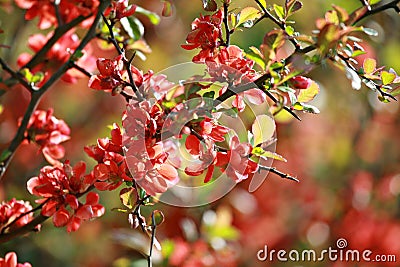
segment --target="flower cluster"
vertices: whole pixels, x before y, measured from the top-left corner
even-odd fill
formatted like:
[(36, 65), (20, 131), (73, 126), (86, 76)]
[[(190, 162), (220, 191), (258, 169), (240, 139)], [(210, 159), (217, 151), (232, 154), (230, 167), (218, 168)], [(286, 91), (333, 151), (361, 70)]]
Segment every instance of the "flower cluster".
[(169, 154), (166, 152), (170, 148), (168, 144), (160, 141), (160, 135), (165, 119), (165, 114), (159, 105), (151, 105), (149, 101), (145, 101), (138, 103), (130, 103), (127, 108), (126, 112), (123, 119), (123, 125), (125, 130), (124, 135), (124, 145), (127, 149), (125, 154), (127, 162), (134, 180), (138, 184), (150, 195), (154, 195), (165, 192), (168, 188), (177, 183), (179, 179), (178, 174), (176, 169), (168, 159)]
[[(87, 183), (90, 174), (85, 176), (86, 165), (83, 161), (72, 167), (67, 163), (60, 167), (56, 167), (46, 166), (41, 169), (39, 176), (31, 178), (27, 184), (28, 191), (32, 194), (43, 198), (35, 202), (43, 204), (41, 214), (48, 217), (52, 216), (53, 224), (57, 227), (61, 227), (66, 226), (68, 232), (74, 231), (78, 230), (82, 221), (102, 216), (105, 211), (103, 206), (98, 203), (99, 197), (97, 193), (89, 192), (91, 184)], [(87, 193), (86, 202), (83, 204), (77, 199), (82, 195)]]
[(15, 252), (8, 252), (5, 256), (4, 258), (0, 258), (0, 267), (31, 267), (31, 264), (27, 262), (25, 263), (18, 263), (17, 258), (17, 256)]
[[(25, 20), (31, 20), (35, 18), (35, 17), (39, 17), (38, 27), (41, 29), (45, 29), (49, 28), (58, 24), (56, 12), (59, 12), (60, 17), (63, 23), (67, 23), (71, 21), (79, 16), (89, 16), (95, 12), (99, 4), (99, 0), (60, 0), (57, 5), (55, 1), (47, 0), (15, 0), (16, 4), (23, 9), (27, 9), (25, 16)], [(56, 4), (57, 6), (58, 11), (56, 11)]]
[(136, 10), (136, 5), (129, 5), (129, 1), (127, 0), (116, 0), (111, 2), (111, 7), (106, 10), (105, 15), (106, 16), (110, 16), (110, 18), (120, 19), (126, 17), (130, 16), (134, 14)]
[(36, 110), (30, 119), (28, 124), (26, 133), (26, 137), (28, 141), (32, 141), (40, 145), (40, 149), (48, 162), (54, 165), (59, 164), (58, 159), (64, 157), (65, 152), (64, 147), (60, 144), (70, 139), (70, 130), (68, 126), (64, 121), (57, 118), (53, 116), (53, 109), (48, 109), (47, 111), (41, 110)]
[(30, 222), (33, 218), (32, 213), (27, 213), (32, 210), (32, 208), (29, 202), (23, 201), (14, 198), (7, 202), (3, 201), (0, 205), (0, 231), (2, 232), (5, 227), (19, 228), (25, 225)]
[(120, 186), (125, 181), (130, 181), (133, 179), (128, 176), (129, 172), (126, 165), (126, 161), (123, 155), (122, 144), (122, 136), (121, 131), (118, 125), (114, 124), (114, 127), (111, 131), (111, 139), (105, 138), (98, 139), (97, 145), (87, 146), (84, 149), (87, 154), (98, 162), (91, 174), (85, 178), (88, 184), (93, 184), (99, 190), (113, 190)]
[[(34, 74), (39, 71), (44, 73), (44, 78), (41, 84), (48, 80), (51, 75), (63, 64), (67, 62), (79, 44), (79, 37), (71, 30), (63, 35), (51, 48), (47, 53), (45, 59), (31, 70)], [(92, 50), (91, 46), (87, 45), (85, 49), (82, 51), (82, 55), (76, 62), (77, 65), (84, 66), (87, 71), (93, 71), (95, 64), (95, 60), (93, 56), (91, 56)], [(31, 50), (36, 53), (40, 51), (51, 37), (52, 33), (45, 36), (41, 34), (36, 34), (29, 37), (28, 45)], [(64, 81), (70, 83), (76, 83), (78, 79), (84, 77), (84, 74), (75, 69), (70, 69), (60, 78)], [(28, 53), (22, 53), (18, 58), (18, 67), (24, 67), (33, 57)]]
[(221, 10), (212, 15), (204, 16), (195, 19), (192, 24), (192, 31), (188, 35), (186, 39), (187, 44), (181, 46), (187, 50), (192, 50), (196, 48), (201, 48), (201, 52), (193, 58), (193, 62), (204, 62), (214, 57), (215, 51), (221, 44), (221, 37), (222, 33), (221, 26), (223, 18), (223, 14)]

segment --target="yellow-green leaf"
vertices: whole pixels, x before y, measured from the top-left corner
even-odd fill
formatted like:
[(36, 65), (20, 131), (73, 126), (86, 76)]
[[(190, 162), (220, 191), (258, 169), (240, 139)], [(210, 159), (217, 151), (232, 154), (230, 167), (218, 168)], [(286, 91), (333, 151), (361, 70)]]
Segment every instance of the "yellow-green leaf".
[(236, 26), (239, 26), (248, 21), (252, 21), (260, 17), (261, 15), (258, 9), (257, 9), (253, 7), (246, 7), (238, 14), (239, 16)]
[(382, 71), (381, 73), (381, 77), (383, 85), (387, 85), (392, 83), (395, 80), (396, 76), (394, 73), (391, 73), (386, 71)]
[(275, 4), (273, 5), (276, 15), (281, 19), (283, 19), (285, 14), (284, 13), (284, 8), (282, 6)]
[(370, 74), (375, 71), (376, 67), (376, 60), (371, 58), (368, 58), (364, 60), (363, 65), (364, 73), (369, 74)]
[(263, 114), (264, 115), (258, 115), (255, 120), (252, 126), (252, 132), (254, 136), (254, 146), (256, 146), (269, 140), (273, 137), (275, 130), (275, 123), (273, 118), (267, 115)]
[(304, 89), (300, 90), (300, 92), (297, 98), (297, 101), (303, 103), (311, 101), (319, 92), (319, 87), (317, 83), (313, 81), (310, 86), (306, 89)]

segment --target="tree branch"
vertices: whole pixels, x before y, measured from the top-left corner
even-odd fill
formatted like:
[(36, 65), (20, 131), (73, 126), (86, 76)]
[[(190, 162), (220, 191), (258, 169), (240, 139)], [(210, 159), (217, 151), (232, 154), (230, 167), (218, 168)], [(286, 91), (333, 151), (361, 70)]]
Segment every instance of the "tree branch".
[(274, 167), (270, 167), (264, 166), (259, 165), (259, 169), (269, 171), (281, 177), (282, 178), (291, 180), (296, 182), (300, 182), (299, 181), (297, 178), (290, 175), (282, 172), (278, 170)]
[[(282, 22), (279, 20), (268, 11), (262, 4), (259, 0), (255, 0), (255, 1), (257, 4), (262, 10), (264, 14), (253, 24), (257, 24), (260, 21), (265, 18), (269, 18), (271, 20), (284, 31), (286, 32), (286, 24), (283, 20)], [(289, 41), (295, 46), (295, 50), (297, 51), (301, 49), (301, 46), (299, 42), (294, 38), (288, 38)]]
[[(30, 92), (33, 92), (34, 90), (33, 86), (28, 83), (24, 78), (22, 74), (11, 69), (7, 64), (1, 57), (0, 60), (0, 64), (4, 70), (8, 73), (22, 85)], [(0, 93), (0, 97), (2, 94), (3, 93)]]
[[(385, 4), (380, 4), (376, 5), (372, 8), (368, 9), (365, 13), (358, 18), (357, 18), (353, 24), (353, 25), (357, 23), (363, 19), (367, 17), (381, 12), (389, 9), (393, 9), (398, 13), (400, 13), (400, 8), (398, 5), (400, 2), (400, 0), (393, 0)], [(356, 11), (353, 12), (353, 13), (354, 14)]]
[(228, 23), (228, 7), (229, 7), (228, 3), (224, 2), (223, 6), (224, 14), (223, 21), (225, 29), (225, 45), (228, 47), (230, 44), (230, 31)]
[[(25, 133), (30, 119), (32, 115), (36, 109), (41, 98), (47, 91), (66, 71), (72, 67), (71, 63), (74, 55), (71, 55), (70, 59), (59, 68), (40, 89), (32, 92), (31, 95), (31, 99), (29, 103), (20, 125), (16, 133), (7, 150), (9, 156), (0, 163), (0, 181), (3, 176), (11, 161), (14, 155), (16, 150), (25, 138)], [(95, 37), (97, 25), (101, 17), (102, 12), (110, 5), (110, 0), (105, 0), (100, 3), (98, 8), (98, 12), (90, 28), (78, 46), (76, 51), (82, 50), (89, 42), (89, 41)], [(53, 41), (56, 42), (57, 40)]]

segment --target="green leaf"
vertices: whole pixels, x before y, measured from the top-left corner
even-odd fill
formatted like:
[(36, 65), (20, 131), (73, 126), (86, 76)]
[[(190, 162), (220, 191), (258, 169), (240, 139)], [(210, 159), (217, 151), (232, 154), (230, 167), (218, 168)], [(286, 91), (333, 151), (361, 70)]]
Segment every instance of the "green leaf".
[(371, 5), (377, 4), (378, 3), (382, 1), (380, 0), (370, 0), (369, 3)]
[(288, 92), (288, 94), (290, 101), (292, 105), (296, 103), (297, 102), (297, 98), (295, 94), (296, 93), (290, 92)]
[(254, 136), (254, 146), (256, 146), (269, 140), (273, 137), (275, 130), (275, 124), (274, 119), (269, 116), (264, 114), (262, 115), (258, 115), (255, 120), (252, 126), (252, 132)]
[(260, 5), (263, 6), (265, 8), (267, 8), (267, 5), (266, 0), (262, 0), (258, 1), (262, 4)]
[(366, 54), (366, 52), (361, 50), (356, 50), (352, 53), (351, 57), (356, 57), (361, 55)]
[(288, 161), (282, 156), (274, 152), (268, 151), (266, 151), (260, 147), (255, 147), (254, 149), (253, 147), (252, 154), (253, 154), (257, 156), (269, 158), (286, 162)]
[(388, 72), (386, 71), (382, 71), (381, 73), (381, 77), (383, 85), (387, 85), (392, 83), (396, 77), (397, 76), (393, 73)]
[(317, 83), (313, 81), (309, 87), (305, 89), (300, 90), (300, 92), (297, 98), (297, 101), (302, 103), (311, 101), (319, 92), (319, 87)]
[(366, 58), (368, 59), (365, 59), (363, 63), (363, 67), (364, 73), (369, 74), (373, 73), (375, 71), (376, 67), (376, 60), (371, 58)]
[(20, 72), (25, 78), (28, 82), (31, 82), (33, 75), (29, 69), (27, 68), (23, 68)]
[(153, 25), (155, 25), (159, 24), (160, 20), (160, 17), (155, 13), (145, 9), (139, 6), (137, 6), (135, 12), (136, 13), (141, 14), (147, 17)]
[(255, 47), (253, 46), (250, 47), (251, 52), (246, 53), (245, 56), (247, 58), (252, 60), (263, 70), (265, 70), (266, 66), (262, 53)]
[(129, 209), (132, 209), (136, 201), (136, 190), (132, 187), (130, 188), (123, 188), (120, 192), (120, 199), (123, 205)]
[(236, 26), (237, 28), (246, 22), (250, 21), (252, 25), (252, 23), (253, 21), (261, 16), (259, 10), (253, 7), (247, 7), (243, 9), (242, 9), (238, 15), (238, 18), (239, 16)]
[(205, 98), (209, 98), (214, 99), (215, 93), (214, 91), (210, 91), (203, 94), (204, 99)]
[(293, 36), (293, 35), (295, 31), (293, 27), (291, 26), (286, 26), (285, 30), (286, 32), (289, 36)]
[(304, 108), (302, 103), (297, 102), (293, 104), (293, 108), (296, 110), (302, 111)]
[(277, 16), (282, 20), (284, 20), (285, 14), (283, 6), (282, 6), (275, 4), (274, 5), (273, 4), (274, 10)]
[(45, 76), (43, 72), (38, 72), (34, 74), (33, 77), (32, 77), (30, 82), (34, 83), (38, 83), (42, 81), (43, 81), (43, 80)]
[(370, 28), (362, 27), (362, 29), (364, 32), (365, 33), (368, 35), (373, 36), (378, 36), (378, 32), (375, 30)]
[(209, 11), (216, 11), (217, 9), (217, 5), (215, 1), (216, 0), (202, 0), (203, 4), (203, 6), (204, 10)]
[(289, 92), (295, 93), (296, 92), (295, 89), (291, 88), (287, 86), (279, 86), (276, 88), (282, 92), (286, 92), (284, 93)]
[(144, 27), (140, 20), (135, 17), (131, 16), (129, 17), (125, 17), (120, 19), (120, 22), (127, 34), (136, 41), (142, 38), (144, 34)]
[(320, 113), (319, 109), (316, 107), (311, 105), (305, 104), (303, 104), (303, 111), (314, 114), (316, 114)]
[(222, 112), (226, 115), (233, 118), (237, 118), (238, 116), (238, 109), (235, 107), (228, 109), (220, 109), (216, 111), (218, 112)]
[(8, 158), (9, 158), (9, 157), (12, 153), (12, 152), (8, 150), (5, 150), (1, 153), (0, 158), (0, 162), (2, 162)]

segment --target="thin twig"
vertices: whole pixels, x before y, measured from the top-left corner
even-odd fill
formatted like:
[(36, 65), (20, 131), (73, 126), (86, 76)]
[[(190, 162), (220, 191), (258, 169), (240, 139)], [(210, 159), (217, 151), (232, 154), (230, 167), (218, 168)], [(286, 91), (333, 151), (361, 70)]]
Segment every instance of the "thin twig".
[(91, 73), (84, 68), (76, 64), (75, 62), (71, 61), (71, 67), (74, 68), (79, 71), (86, 76), (90, 78), (92, 75), (92, 73)]
[[(279, 20), (268, 11), (262, 4), (259, 0), (255, 0), (255, 1), (262, 10), (264, 14), (253, 24), (257, 24), (260, 21), (265, 18), (269, 18), (271, 20), (284, 31), (286, 32), (286, 23), (282, 21), (282, 22)], [(295, 50), (297, 51), (301, 49), (301, 46), (299, 42), (294, 38), (288, 38), (289, 41), (295, 46)]]
[(62, 26), (64, 23), (63, 19), (62, 18), (60, 13), (60, 9), (59, 7), (60, 1), (58, 0), (59, 1), (54, 1), (53, 5), (54, 3), (55, 12), (57, 20), (58, 26)]
[(368, 0), (360, 0), (360, 1), (364, 7), (365, 5), (369, 11), (370, 9), (371, 11), (371, 7), (369, 3), (368, 4)]
[(300, 182), (299, 181), (297, 178), (290, 175), (282, 172), (278, 170), (274, 167), (271, 167), (259, 165), (259, 169), (264, 170), (270, 171), (271, 172), (281, 177), (282, 178), (291, 180), (296, 182)]
[[(394, 0), (392, 1), (382, 5), (379, 5), (375, 6), (366, 12), (361, 16), (354, 21), (353, 25), (357, 23), (363, 19), (369, 16), (376, 14), (389, 9), (393, 9), (398, 13), (400, 13), (400, 8), (398, 5), (400, 2), (400, 0)], [(352, 12), (355, 13), (356, 11)]]
[(147, 256), (148, 267), (152, 267), (152, 256), (153, 248), (155, 241), (156, 227), (155, 216), (153, 211), (152, 213), (152, 217), (151, 234), (151, 240), (150, 244), (149, 253), (148, 258)]
[(126, 59), (125, 53), (123, 49), (124, 48), (121, 48), (115, 37), (113, 30), (114, 25), (113, 21), (109, 22), (107, 18), (102, 13), (102, 18), (108, 29), (110, 36), (108, 39), (114, 46), (116, 49), (119, 55), (122, 55), (122, 59), (124, 63), (129, 79), (129, 85), (139, 99), (143, 99), (143, 95), (140, 92), (135, 84), (135, 81), (132, 74), (131, 67), (131, 61)]

